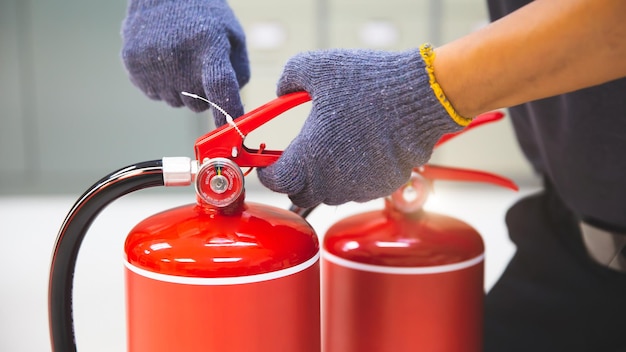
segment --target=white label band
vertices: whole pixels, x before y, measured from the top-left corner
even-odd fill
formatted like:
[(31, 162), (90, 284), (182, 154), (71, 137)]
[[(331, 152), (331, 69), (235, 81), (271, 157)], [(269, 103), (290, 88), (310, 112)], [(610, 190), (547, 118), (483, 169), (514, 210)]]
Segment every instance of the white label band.
[(289, 268), (267, 273), (236, 277), (208, 278), (188, 277), (162, 274), (146, 270), (133, 265), (124, 259), (124, 266), (131, 271), (141, 276), (154, 280), (172, 283), (191, 285), (203, 285), (207, 286), (230, 285), (236, 285), (268, 281), (284, 277), (301, 272), (317, 263), (321, 254), (319, 252), (310, 259), (300, 264)]
[(352, 269), (371, 272), (387, 274), (412, 275), (420, 275), (435, 274), (456, 271), (471, 267), (484, 261), (484, 253), (468, 260), (452, 264), (422, 267), (408, 267), (386, 266), (367, 264), (357, 262), (345, 259), (332, 254), (325, 250), (322, 250), (322, 255), (323, 259), (340, 266)]

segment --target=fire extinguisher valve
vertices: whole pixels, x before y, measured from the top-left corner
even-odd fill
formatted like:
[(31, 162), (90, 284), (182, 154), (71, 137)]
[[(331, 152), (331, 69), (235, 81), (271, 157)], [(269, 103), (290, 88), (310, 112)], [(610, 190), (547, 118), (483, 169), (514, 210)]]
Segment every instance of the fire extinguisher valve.
[(391, 195), (391, 202), (394, 208), (404, 213), (411, 213), (421, 210), (427, 199), (431, 188), (431, 182), (422, 176), (417, 172), (413, 172), (410, 180)]
[(235, 202), (243, 192), (244, 188), (244, 176), (239, 166), (231, 160), (226, 158), (214, 158), (205, 160), (199, 168), (195, 182), (196, 190), (200, 200), (212, 206), (219, 207), (225, 207)]

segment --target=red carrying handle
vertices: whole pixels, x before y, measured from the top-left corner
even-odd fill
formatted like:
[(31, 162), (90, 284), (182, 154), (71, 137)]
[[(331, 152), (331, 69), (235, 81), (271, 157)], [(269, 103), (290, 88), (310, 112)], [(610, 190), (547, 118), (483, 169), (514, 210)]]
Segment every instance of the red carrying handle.
[(447, 134), (441, 137), (439, 141), (435, 145), (435, 147), (439, 146), (444, 143), (451, 139), (472, 129), (488, 123), (494, 122), (498, 121), (504, 117), (503, 113), (499, 111), (495, 111), (491, 112), (485, 113), (474, 118), (471, 123), (462, 130), (458, 132), (454, 133)]
[(510, 179), (491, 173), (475, 170), (440, 166), (429, 164), (427, 164), (415, 170), (425, 178), (431, 180), (459, 181), (464, 182), (477, 182), (488, 183), (510, 189), (515, 191), (519, 190), (518, 186)]
[(243, 144), (245, 136), (262, 125), (290, 109), (311, 100), (307, 92), (296, 92), (281, 96), (237, 118), (235, 125), (226, 124), (197, 139), (195, 145), (196, 160), (201, 161), (207, 158), (223, 157), (235, 161), (239, 167), (263, 167), (274, 163), (281, 155), (283, 151), (249, 149)]
[[(426, 179), (468, 182), (479, 182), (492, 184), (517, 191), (519, 188), (514, 182), (507, 178), (494, 174), (482, 171), (466, 169), (440, 166), (429, 164), (423, 166), (414, 170), (420, 174)], [(470, 130), (483, 125), (501, 120), (505, 115), (499, 111), (494, 111), (479, 115), (473, 119), (471, 123), (464, 129), (458, 132), (445, 135), (434, 145), (437, 147), (453, 138), (462, 134)]]
[[(311, 98), (307, 92), (296, 92), (281, 96), (237, 118), (235, 125), (227, 124), (216, 129), (197, 139), (195, 146), (196, 157), (198, 161), (210, 158), (224, 157), (235, 161), (239, 167), (263, 167), (274, 163), (281, 155), (283, 151), (249, 149), (243, 144), (245, 136), (262, 125), (290, 109), (311, 100)], [(500, 176), (480, 171), (438, 166), (428, 164), (415, 170), (427, 179), (440, 180), (479, 182), (489, 183), (515, 190), (519, 189), (512, 181)], [(504, 114), (498, 111), (494, 111), (477, 116), (466, 128), (456, 133), (445, 135), (436, 143), (436, 147), (457, 136), (481, 125), (497, 121), (503, 118)]]

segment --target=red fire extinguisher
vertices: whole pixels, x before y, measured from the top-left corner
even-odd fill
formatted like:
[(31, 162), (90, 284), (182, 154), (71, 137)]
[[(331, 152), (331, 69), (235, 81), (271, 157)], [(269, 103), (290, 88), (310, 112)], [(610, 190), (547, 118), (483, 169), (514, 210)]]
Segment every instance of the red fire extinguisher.
[[(340, 221), (329, 228), (324, 237), (322, 253), (322, 299), (323, 351), (328, 352), (375, 352), (383, 351), (406, 352), (482, 352), (483, 270), (484, 246), (480, 234), (469, 225), (449, 216), (427, 212), (422, 207), (430, 190), (432, 181), (440, 179), (449, 180), (487, 182), (517, 190), (516, 185), (507, 179), (482, 172), (425, 165), (415, 171), (410, 181), (385, 200), (385, 209), (358, 214)], [(472, 127), (501, 118), (501, 113), (492, 113), (474, 121)], [(439, 144), (449, 139), (449, 134)]]
[(290, 211), (244, 201), (244, 167), (267, 166), (278, 159), (280, 151), (252, 150), (243, 146), (243, 140), (248, 133), (290, 108), (310, 100), (306, 93), (295, 93), (277, 99), (198, 139), (195, 145), (195, 161), (185, 158), (169, 158), (135, 164), (119, 170), (102, 179), (84, 193), (69, 212), (58, 235), (52, 259), (49, 288), (49, 315), (52, 349), (59, 352), (76, 351), (73, 327), (71, 298), (73, 273), (80, 245), (91, 223), (102, 209), (117, 198), (140, 189), (156, 186), (180, 186), (195, 183), (197, 196), (195, 203), (162, 212), (142, 221), (132, 229), (125, 242), (126, 291), (127, 301), (128, 351), (218, 351), (222, 352), (279, 351), (320, 352), (319, 242), (313, 229), (303, 218)]

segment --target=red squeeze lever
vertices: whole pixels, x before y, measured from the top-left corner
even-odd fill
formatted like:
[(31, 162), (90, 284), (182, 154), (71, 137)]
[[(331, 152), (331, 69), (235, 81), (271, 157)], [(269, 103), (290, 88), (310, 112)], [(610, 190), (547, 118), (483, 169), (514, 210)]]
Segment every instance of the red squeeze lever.
[[(447, 167), (427, 164), (413, 170), (420, 174), (425, 178), (431, 180), (440, 180), (489, 183), (516, 191), (520, 188), (512, 181), (504, 177), (494, 174), (476, 170)], [(456, 133), (444, 135), (434, 146), (437, 147), (449, 140), (467, 131), (487, 123), (495, 122), (503, 118), (504, 114), (498, 111), (494, 111), (479, 115), (473, 119), (471, 123), (464, 129)]]
[(438, 166), (436, 165), (428, 164), (414, 170), (425, 178), (431, 180), (459, 181), (464, 182), (480, 182), (493, 184), (516, 191), (519, 190), (518, 186), (511, 180), (498, 175), (482, 171), (448, 167)]
[(197, 139), (195, 145), (196, 158), (200, 163), (206, 158), (214, 158), (221, 157), (230, 159), (236, 162), (239, 167), (263, 167), (274, 163), (281, 155), (282, 151), (264, 150), (263, 145), (257, 150), (247, 148), (244, 144), (244, 138), (251, 132), (289, 109), (311, 100), (307, 92), (296, 92), (281, 96), (237, 118), (236, 124), (228, 123), (212, 131)]
[(495, 122), (503, 118), (504, 114), (499, 111), (491, 111), (493, 112), (488, 112), (480, 115), (474, 118), (471, 123), (462, 130), (458, 132), (454, 133), (447, 134), (441, 137), (439, 141), (435, 144), (435, 148), (436, 147), (457, 136), (467, 131), (487, 123)]

